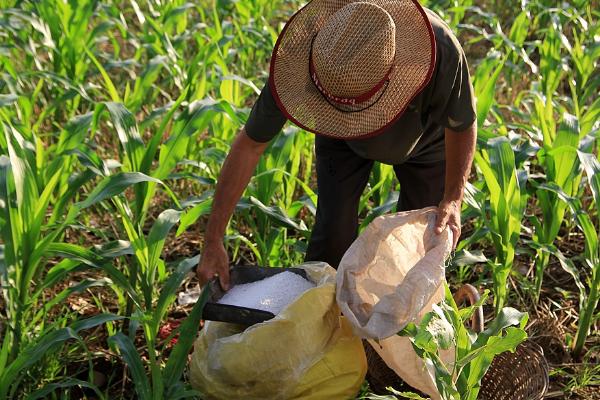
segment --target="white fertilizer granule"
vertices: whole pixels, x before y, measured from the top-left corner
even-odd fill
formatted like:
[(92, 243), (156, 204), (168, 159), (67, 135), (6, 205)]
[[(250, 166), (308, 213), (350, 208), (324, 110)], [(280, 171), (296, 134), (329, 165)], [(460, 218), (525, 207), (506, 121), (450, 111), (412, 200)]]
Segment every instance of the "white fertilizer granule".
[(284, 308), (291, 303), (304, 292), (316, 286), (296, 273), (285, 271), (273, 276), (251, 283), (235, 285), (217, 302), (220, 304), (226, 304), (262, 310), (270, 312), (276, 315)]

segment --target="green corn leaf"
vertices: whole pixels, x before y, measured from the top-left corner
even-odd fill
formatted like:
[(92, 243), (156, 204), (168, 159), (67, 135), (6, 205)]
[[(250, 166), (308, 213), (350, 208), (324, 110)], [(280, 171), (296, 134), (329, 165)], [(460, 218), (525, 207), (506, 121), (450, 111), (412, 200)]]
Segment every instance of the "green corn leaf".
[(100, 314), (93, 317), (72, 323), (69, 327), (46, 333), (39, 337), (35, 342), (28, 346), (20, 352), (18, 357), (8, 366), (0, 380), (0, 398), (5, 398), (7, 392), (16, 379), (19, 374), (35, 364), (44, 356), (55, 349), (69, 339), (77, 339), (80, 331), (94, 327), (112, 321), (116, 321), (124, 318), (111, 314)]
[(161, 213), (153, 225), (148, 235), (146, 242), (148, 248), (150, 268), (155, 268), (163, 248), (166, 237), (174, 225), (178, 223), (182, 212), (170, 209), (169, 209)]
[(586, 288), (581, 279), (581, 274), (574, 264), (572, 260), (565, 257), (558, 249), (554, 249), (552, 254), (558, 259), (562, 269), (571, 275), (575, 283), (579, 290), (580, 294), (579, 298), (580, 300), (580, 304), (586, 304)]
[(4, 245), (3, 250), (3, 257), (0, 264), (0, 276), (6, 283), (8, 279), (7, 265), (14, 265), (16, 262), (16, 256), (20, 242), (20, 238), (22, 231), (20, 220), (17, 210), (12, 206), (11, 185), (10, 177), (11, 167), (11, 163), (9, 158), (4, 155), (0, 155), (0, 211), (2, 215), (0, 227), (0, 231), (2, 235)]
[(137, 124), (134, 117), (131, 113), (122, 103), (110, 102), (103, 103), (108, 110), (113, 124), (124, 149), (125, 149), (132, 171), (140, 171), (142, 160), (144, 156), (145, 148), (144, 144), (138, 130)]
[(237, 75), (227, 75), (222, 78), (222, 81), (231, 80), (237, 81), (251, 88), (256, 95), (259, 95), (261, 91), (260, 90), (253, 82), (247, 79)]
[(272, 199), (274, 192), (283, 184), (283, 172), (291, 158), (297, 131), (292, 130), (278, 136), (269, 147), (259, 162), (257, 167), (256, 174), (253, 179), (255, 182), (255, 188), (252, 194), (259, 200), (264, 203), (268, 202)]
[(5, 107), (14, 104), (18, 99), (20, 97), (14, 94), (0, 94), (0, 107)]
[(89, 266), (99, 268), (99, 264), (102, 260), (97, 254), (92, 251), (81, 246), (69, 243), (50, 243), (45, 248), (46, 254), (64, 257), (69, 259), (78, 261)]
[(523, 212), (526, 202), (526, 197), (520, 188), (520, 182), (525, 179), (526, 175), (521, 173), (516, 169), (514, 153), (507, 137), (503, 136), (488, 140), (487, 147), (475, 153), (475, 161), (482, 173), (489, 192), (489, 212), (482, 212), (485, 222), (489, 229), (497, 253), (496, 258), (490, 265), (493, 269), (493, 273), (496, 311), (499, 312), (503, 305), (506, 295), (506, 282), (515, 254), (516, 244), (520, 235)]
[(165, 179), (177, 164), (187, 154), (188, 144), (192, 136), (203, 131), (211, 120), (216, 114), (224, 112), (224, 103), (210, 99), (207, 99), (191, 104), (187, 110), (178, 117), (173, 127), (171, 136), (160, 148), (159, 163), (157, 168), (152, 175), (159, 179)]
[[(467, 383), (469, 387), (477, 388), (481, 380), (487, 371), (493, 360), (494, 356), (502, 353), (508, 351), (514, 352), (517, 346), (527, 338), (527, 334), (523, 329), (512, 327), (508, 327), (505, 332), (504, 336), (493, 336), (488, 339), (486, 344), (471, 352), (476, 355), (469, 354), (464, 359), (471, 359), (469, 367), (469, 375)], [(464, 364), (464, 360), (459, 360), (459, 365)]]
[(58, 184), (60, 179), (63, 174), (63, 170), (59, 169), (49, 180), (35, 203), (30, 203), (30, 207), (35, 207), (35, 213), (30, 226), (28, 235), (31, 242), (38, 242), (40, 232), (46, 216), (48, 206), (50, 202), (53, 193)]
[(105, 243), (101, 245), (94, 245), (95, 253), (104, 258), (116, 258), (125, 255), (133, 255), (134, 253), (133, 247), (129, 241), (121, 240)]
[(52, 397), (49, 395), (58, 389), (70, 388), (75, 387), (81, 388), (85, 388), (93, 390), (98, 399), (106, 399), (101, 390), (95, 385), (91, 383), (77, 379), (69, 377), (60, 382), (48, 384), (26, 397), (26, 400), (30, 400), (47, 399)]
[(107, 90), (109, 94), (112, 101), (120, 103), (122, 101), (115, 86), (110, 77), (102, 65), (88, 48), (84, 47), (83, 49), (87, 55), (94, 64), (99, 71), (104, 81)]
[[(77, 94), (90, 103), (94, 103), (94, 99), (88, 94), (85, 87), (77, 82), (65, 76), (60, 75), (55, 72), (49, 71), (34, 71), (29, 74), (32, 78), (38, 78), (43, 79), (48, 82), (65, 89), (67, 93), (72, 95)], [(56, 100), (55, 105), (61, 104), (61, 100), (63, 101), (65, 100), (60, 98)], [(89, 89), (89, 85), (87, 88)]]
[(473, 347), (475, 349), (485, 344), (490, 337), (499, 335), (502, 330), (510, 326), (519, 326), (523, 328), (527, 321), (528, 317), (527, 313), (524, 313), (510, 307), (506, 307), (501, 310), (499, 314), (479, 336)]
[(212, 206), (212, 198), (208, 198), (200, 202), (190, 209), (185, 211), (181, 217), (180, 225), (177, 230), (176, 235), (178, 236), (185, 232), (187, 228), (194, 224), (200, 217), (206, 215), (210, 213)]
[(108, 278), (94, 280), (90, 279), (86, 279), (63, 290), (57, 293), (41, 307), (33, 318), (32, 323), (35, 324), (45, 316), (52, 308), (61, 303), (67, 298), (73, 294), (82, 292), (92, 287), (108, 286), (113, 283)]
[[(588, 108), (588, 109), (583, 115), (581, 120), (581, 124), (580, 137), (584, 137), (590, 133), (594, 125), (600, 118), (600, 96), (593, 101), (593, 102)], [(593, 90), (594, 84), (589, 86)], [(596, 85), (596, 93), (598, 89), (598, 85)]]
[(29, 144), (16, 129), (11, 126), (7, 126), (2, 123), (5, 134), (16, 195), (17, 206), (23, 219), (23, 223), (27, 226), (34, 219), (34, 208), (28, 206), (31, 204), (36, 204), (39, 193), (34, 172), (32, 171), (31, 156), (25, 154), (31, 150), (28, 148)]
[(453, 343), (454, 333), (455, 335), (454, 329), (452, 325), (446, 318), (444, 313), (438, 304), (433, 304), (433, 312), (436, 314), (437, 318), (432, 319), (426, 328), (431, 334), (433, 339), (437, 344), (441, 350), (446, 350), (450, 348)]
[(540, 60), (540, 74), (542, 81), (543, 92), (548, 98), (556, 91), (564, 73), (561, 67), (562, 60), (561, 53), (561, 42), (560, 37), (562, 25), (557, 15), (551, 15), (551, 21), (543, 41), (539, 44)]
[(109, 170), (106, 164), (96, 153), (92, 152), (89, 148), (85, 147), (65, 151), (65, 154), (70, 155), (72, 154), (75, 155), (80, 163), (87, 168), (96, 175), (101, 176), (105, 176), (109, 175)]
[(477, 115), (478, 127), (482, 127), (493, 104), (496, 90), (495, 89), (496, 83), (504, 66), (507, 57), (502, 57), (501, 59), (498, 53), (493, 53), (493, 56), (486, 57), (477, 68), (474, 77), (474, 89), (477, 100)]
[[(579, 129), (578, 122), (575, 116), (569, 114), (565, 114), (559, 127), (554, 141), (552, 150), (548, 151), (548, 156), (552, 159), (553, 163), (552, 167), (550, 171), (552, 180), (563, 188), (570, 187), (569, 183), (575, 181), (578, 169), (577, 156), (577, 148), (579, 144)], [(569, 189), (568, 193), (573, 191)]]
[(200, 257), (199, 255), (192, 258), (186, 259), (179, 263), (175, 271), (170, 276), (163, 287), (156, 305), (153, 316), (154, 330), (156, 331), (160, 322), (163, 318), (176, 296), (177, 291), (180, 287), (187, 274), (198, 265)]
[(600, 202), (600, 163), (595, 155), (588, 153), (578, 152), (578, 156), (580, 161), (583, 166), (585, 172), (588, 179), (588, 183), (592, 192), (593, 197), (597, 207), (599, 206)]
[[(400, 392), (396, 390), (392, 387), (386, 387), (386, 389), (396, 396), (400, 396), (402, 398), (410, 399), (423, 400), (427, 400), (427, 398), (422, 397), (419, 395), (415, 393), (409, 392)], [(391, 399), (393, 398), (385, 397), (381, 397), (381, 399), (382, 400)], [(380, 396), (379, 396), (374, 399), (379, 399), (380, 397)]]
[[(569, 114), (565, 114), (550, 148), (540, 154), (539, 158), (545, 167), (547, 181), (557, 184), (569, 196), (575, 194), (579, 187), (579, 163), (577, 157), (577, 149), (579, 142), (579, 132), (577, 119)], [(555, 240), (563, 221), (565, 211), (567, 207), (566, 203), (560, 201), (554, 193), (538, 189), (538, 202), (542, 211), (544, 223), (538, 234), (541, 241), (546, 244), (550, 244)]]
[(77, 116), (69, 120), (64, 128), (60, 133), (59, 140), (56, 147), (56, 151), (58, 154), (65, 153), (70, 151), (79, 150), (81, 151), (88, 150), (87, 146), (82, 146), (86, 139), (86, 136), (90, 129), (93, 121), (94, 113), (90, 112), (85, 114)]
[(566, 203), (570, 208), (575, 217), (575, 220), (578, 226), (584, 234), (586, 258), (593, 260), (597, 260), (599, 256), (597, 255), (598, 243), (598, 235), (595, 226), (590, 217), (582, 208), (580, 200), (569, 196), (557, 185), (553, 183), (549, 183), (539, 185), (538, 188), (556, 193), (560, 199)]
[(482, 251), (478, 250), (471, 251), (463, 249), (455, 255), (451, 261), (452, 265), (459, 266), (464, 266), (471, 265), (479, 263), (485, 263), (489, 260), (483, 253)]
[(93, 179), (96, 175), (93, 171), (89, 170), (82, 171), (84, 172), (74, 174), (69, 180), (66, 188), (64, 187), (57, 202), (55, 203), (53, 211), (48, 223), (48, 224), (52, 224), (56, 223), (64, 216), (65, 212), (71, 212), (66, 208), (72, 201), (76, 200), (80, 190), (85, 184)]
[[(45, 235), (42, 239), (37, 241), (29, 262), (33, 265), (44, 255), (45, 248), (51, 243), (55, 242), (68, 226), (74, 224), (76, 218), (79, 214), (79, 208), (75, 205), (66, 210), (66, 215), (61, 213), (61, 219), (59, 223), (50, 218), (48, 224), (52, 223), (55, 229), (47, 230)], [(69, 191), (74, 188), (69, 187)], [(53, 212), (53, 216), (58, 215)], [(62, 206), (64, 203), (59, 202)]]
[(101, 268), (108, 276), (118, 287), (126, 292), (133, 303), (138, 309), (142, 309), (141, 302), (138, 293), (132, 286), (128, 278), (118, 269), (111, 263), (106, 263), (101, 266)]
[(172, 351), (166, 365), (163, 373), (166, 390), (176, 385), (180, 379), (187, 364), (189, 352), (196, 338), (198, 332), (204, 306), (208, 300), (209, 294), (208, 285), (206, 285), (189, 315), (181, 325), (179, 329), (179, 339)]
[(167, 64), (167, 56), (158, 55), (149, 60), (140, 76), (135, 81), (133, 92), (129, 96), (125, 96), (125, 101), (128, 107), (134, 110), (138, 110), (142, 104), (145, 98), (151, 90), (153, 84), (159, 77), (162, 70)]
[[(482, 367), (485, 366), (484, 374), (489, 366), (488, 362), (496, 355), (508, 351), (514, 351), (517, 345), (526, 339), (527, 335), (525, 331), (521, 329), (513, 327), (507, 327), (505, 336), (492, 336), (488, 338), (487, 342), (479, 347), (475, 348), (460, 359), (456, 361), (457, 368), (463, 368), (464, 366), (471, 365), (471, 370), (478, 372), (475, 374), (471, 374), (467, 383), (471, 386), (479, 381), (483, 375), (479, 376)], [(508, 338), (508, 332), (512, 332), (513, 336)], [(509, 339), (504, 341), (501, 339)]]
[(297, 230), (297, 231), (306, 233), (307, 229), (303, 221), (298, 224), (286, 215), (285, 212), (278, 207), (274, 206), (273, 207), (269, 207), (265, 205), (257, 199), (253, 197), (250, 197), (250, 201), (259, 211), (263, 213), (269, 217), (275, 222), (285, 227), (291, 228)]
[(141, 182), (148, 182), (163, 183), (158, 179), (154, 178), (138, 172), (122, 172), (106, 177), (102, 180), (88, 196), (85, 200), (76, 204), (80, 209), (84, 209), (121, 193), (127, 188)]
[(108, 339), (109, 343), (118, 347), (124, 360), (128, 367), (131, 378), (135, 386), (135, 390), (138, 398), (142, 400), (148, 400), (152, 399), (152, 393), (150, 383), (147, 376), (139, 353), (132, 340), (127, 336), (120, 332), (119, 332)]
[(175, 113), (179, 108), (186, 97), (188, 89), (186, 88), (181, 94), (173, 105), (169, 109), (166, 116), (163, 119), (158, 129), (150, 141), (145, 151), (143, 159), (140, 167), (140, 171), (147, 174), (150, 174), (151, 165), (155, 158), (156, 152), (163, 138), (168, 125), (171, 121)]
[(65, 258), (55, 265), (50, 268), (47, 273), (44, 279), (37, 290), (37, 294), (41, 293), (45, 289), (50, 288), (54, 286), (59, 282), (66, 278), (66, 276), (72, 272), (76, 271), (82, 264), (79, 260)]
[(530, 14), (526, 11), (521, 11), (512, 24), (509, 35), (510, 40), (518, 46), (522, 46), (527, 37), (529, 29), (530, 23)]
[[(185, 112), (177, 118), (171, 129), (172, 133), (168, 140), (160, 146), (160, 150), (158, 164), (157, 168), (152, 172), (152, 176), (158, 179), (166, 179), (180, 161), (186, 156), (191, 138), (195, 135), (205, 130), (210, 121), (216, 114), (224, 112), (226, 108), (223, 102), (218, 102), (211, 99), (207, 99), (191, 104)], [(142, 209), (144, 213), (149, 207), (155, 188), (155, 182), (150, 182), (147, 187)], [(172, 193), (172, 198), (176, 200), (176, 196)], [(160, 128), (166, 128), (166, 124)], [(146, 162), (150, 162), (149, 156)], [(181, 96), (178, 101), (183, 99)]]
[[(516, 180), (515, 171), (515, 166), (514, 151), (513, 151), (509, 141), (506, 137), (499, 137), (488, 141), (489, 148), (490, 163), (493, 168), (500, 190), (505, 191), (512, 186), (512, 182)], [(508, 197), (513, 193), (504, 193), (504, 197)]]

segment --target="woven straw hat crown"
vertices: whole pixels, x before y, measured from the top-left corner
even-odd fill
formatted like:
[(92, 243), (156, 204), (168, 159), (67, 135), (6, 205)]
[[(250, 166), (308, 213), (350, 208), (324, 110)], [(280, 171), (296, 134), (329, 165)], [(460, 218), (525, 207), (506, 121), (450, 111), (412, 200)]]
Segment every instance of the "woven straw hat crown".
[(393, 63), (395, 54), (395, 37), (396, 29), (394, 21), (387, 11), (381, 7), (372, 3), (364, 2), (355, 2), (345, 6), (332, 15), (315, 37), (312, 50), (312, 62), (319, 81), (325, 90), (332, 95), (346, 98), (360, 96), (370, 91), (387, 76)]

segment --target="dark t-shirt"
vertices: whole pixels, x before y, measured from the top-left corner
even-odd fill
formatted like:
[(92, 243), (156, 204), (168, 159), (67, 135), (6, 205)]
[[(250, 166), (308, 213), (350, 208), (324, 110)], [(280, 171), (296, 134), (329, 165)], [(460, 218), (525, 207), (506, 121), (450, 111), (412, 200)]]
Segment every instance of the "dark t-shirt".
[[(472, 125), (476, 117), (476, 111), (473, 91), (465, 55), (458, 41), (447, 25), (435, 13), (426, 9), (427, 15), (432, 25), (436, 42), (436, 65), (430, 82), (411, 102), (401, 117), (389, 128), (379, 135), (365, 139), (345, 140), (355, 153), (361, 157), (393, 165), (406, 161), (427, 163), (444, 160), (444, 127), (449, 128), (455, 131), (463, 131)], [(245, 129), (249, 137), (256, 141), (267, 142), (280, 132), (287, 119), (278, 107), (267, 84), (263, 89), (248, 118)]]

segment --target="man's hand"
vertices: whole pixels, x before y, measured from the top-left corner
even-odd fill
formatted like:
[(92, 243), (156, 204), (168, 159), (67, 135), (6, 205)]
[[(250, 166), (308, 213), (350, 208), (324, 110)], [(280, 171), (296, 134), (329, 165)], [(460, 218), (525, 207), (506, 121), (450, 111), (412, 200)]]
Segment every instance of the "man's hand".
[(204, 286), (207, 282), (216, 277), (218, 277), (222, 290), (229, 290), (229, 258), (222, 242), (218, 242), (216, 243), (209, 243), (205, 244), (202, 252), (200, 261), (196, 271), (201, 286)]
[(438, 212), (435, 230), (436, 234), (440, 234), (447, 226), (451, 229), (453, 236), (453, 244), (452, 248), (455, 249), (457, 245), (461, 232), (461, 205), (459, 200), (442, 200), (438, 207)]

